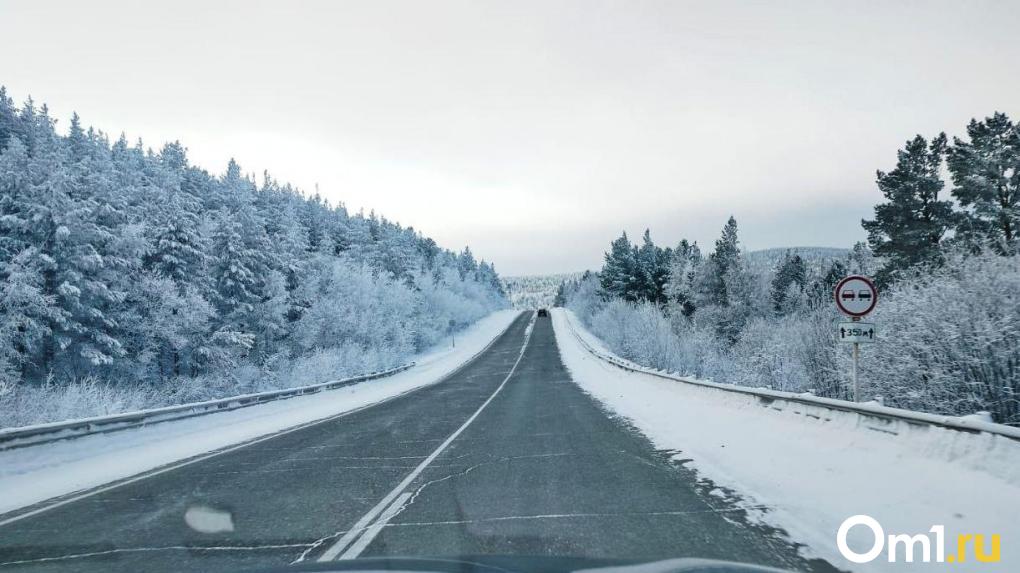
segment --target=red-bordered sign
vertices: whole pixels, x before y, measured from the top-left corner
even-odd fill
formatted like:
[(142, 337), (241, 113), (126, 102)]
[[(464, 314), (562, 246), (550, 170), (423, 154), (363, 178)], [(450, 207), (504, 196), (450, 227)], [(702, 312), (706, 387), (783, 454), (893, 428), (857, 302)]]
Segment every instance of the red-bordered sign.
[(851, 317), (861, 317), (871, 313), (877, 303), (878, 291), (871, 279), (857, 275), (851, 275), (841, 280), (835, 287), (834, 296), (836, 304), (840, 311)]

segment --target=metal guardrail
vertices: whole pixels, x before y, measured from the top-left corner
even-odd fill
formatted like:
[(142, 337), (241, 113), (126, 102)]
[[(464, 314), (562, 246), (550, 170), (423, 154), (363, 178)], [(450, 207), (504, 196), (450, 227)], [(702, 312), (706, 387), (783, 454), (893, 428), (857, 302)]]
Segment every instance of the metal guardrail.
[[(866, 417), (879, 419), (886, 423), (899, 421), (915, 425), (926, 425), (973, 433), (984, 432), (1020, 441), (1020, 428), (1006, 425), (961, 417), (933, 414), (883, 406), (876, 404), (858, 403), (806, 394), (798, 394), (762, 388), (754, 388), (693, 379), (646, 367), (598, 351), (580, 336), (568, 314), (564, 310), (564, 317), (573, 335), (588, 352), (600, 359), (622, 369), (697, 386), (757, 397), (764, 406), (774, 406), (774, 402), (781, 401), (822, 409), (854, 413)], [(876, 427), (874, 429), (891, 433), (897, 433), (886, 428)], [(814, 417), (821, 417), (817, 413), (799, 412)]]
[(0, 430), (0, 450), (10, 449), (88, 435), (115, 431), (168, 421), (233, 410), (254, 405), (338, 388), (364, 381), (386, 377), (409, 369), (416, 364), (412, 362), (395, 368), (355, 377), (299, 387), (234, 396), (225, 398), (110, 415), (12, 428)]

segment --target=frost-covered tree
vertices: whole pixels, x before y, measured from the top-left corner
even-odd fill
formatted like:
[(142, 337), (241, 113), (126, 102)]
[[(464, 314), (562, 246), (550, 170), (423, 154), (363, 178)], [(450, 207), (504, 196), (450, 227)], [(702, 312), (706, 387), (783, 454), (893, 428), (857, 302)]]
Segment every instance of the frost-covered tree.
[(808, 304), (812, 309), (816, 309), (825, 305), (829, 305), (833, 304), (833, 295), (835, 287), (841, 279), (848, 275), (847, 266), (844, 262), (837, 259), (832, 261), (825, 273), (812, 281), (808, 294)]
[(949, 151), (948, 163), (955, 187), (951, 192), (965, 211), (957, 230), (963, 237), (972, 241), (990, 243), (999, 253), (1015, 253), (1020, 235), (1020, 125), (1014, 124), (1004, 113), (996, 113), (982, 121), (972, 120), (967, 128), (969, 142), (956, 137)]
[(240, 221), (224, 213), (219, 222), (212, 241), (215, 258), (211, 265), (212, 278), (215, 286), (216, 302), (219, 314), (226, 322), (241, 326), (248, 318), (258, 300), (260, 279), (257, 275), (259, 253), (250, 248), (243, 235), (244, 229)]
[(8, 95), (5, 87), (0, 85), (0, 151), (6, 148), (8, 143), (17, 132), (20, 126), (18, 119), (18, 114), (13, 101)]
[(883, 325), (880, 343), (870, 346), (863, 374), (866, 393), (884, 396), (888, 405), (959, 415), (971, 414), (983, 410), (991, 412), (997, 422), (1020, 424), (1020, 299), (1020, 254), (1005, 257), (992, 253), (969, 254), (956, 252), (950, 254), (949, 264), (930, 273), (918, 273), (905, 278), (888, 292), (876, 309), (874, 319)]
[(691, 243), (684, 239), (671, 252), (664, 291), (668, 304), (677, 309), (683, 316), (690, 317), (696, 311), (696, 289), (698, 273), (702, 263), (702, 255), (696, 242)]
[(665, 286), (669, 276), (669, 270), (668, 263), (672, 256), (671, 250), (664, 250), (656, 246), (650, 237), (650, 231), (646, 229), (642, 238), (642, 245), (638, 248), (635, 258), (637, 288), (636, 299), (661, 304), (665, 302)]
[(42, 269), (47, 265), (45, 259), (41, 258), (35, 247), (28, 247), (6, 263), (0, 271), (0, 385), (13, 386), (23, 377), (30, 366), (31, 357), (39, 355), (45, 341), (52, 335), (51, 324), (60, 319), (60, 311), (55, 304), (55, 296), (44, 294)]
[(165, 193), (162, 201), (155, 205), (149, 232), (151, 245), (146, 255), (146, 266), (172, 279), (182, 285), (203, 271), (206, 249), (202, 242), (204, 238), (199, 231), (201, 221), (200, 214), (201, 207), (199, 199), (181, 187), (187, 164), (184, 148), (178, 143), (166, 145), (160, 155), (159, 160), (168, 167), (167, 179), (161, 182)]
[(803, 297), (807, 281), (807, 269), (803, 260), (799, 255), (787, 253), (783, 260), (778, 267), (771, 283), (770, 294), (773, 309), (777, 315), (789, 314), (798, 307), (798, 303)]
[(939, 264), (941, 257), (940, 247), (947, 230), (953, 227), (954, 217), (952, 203), (939, 197), (944, 185), (940, 172), (946, 152), (947, 140), (945, 134), (940, 134), (929, 143), (920, 135), (907, 142), (905, 148), (899, 151), (896, 167), (890, 172), (877, 171), (877, 185), (887, 201), (875, 206), (875, 219), (862, 221), (863, 228), (868, 231), (870, 247), (876, 256), (883, 257), (885, 262), (877, 277), (881, 284), (887, 284), (903, 271), (919, 264)]
[(220, 341), (214, 341), (213, 322), (216, 317), (216, 309), (195, 286), (180, 283), (161, 274), (145, 272), (140, 275), (132, 292), (131, 299), (137, 311), (137, 329), (144, 332), (145, 336), (133, 337), (128, 348), (134, 360), (133, 368), (148, 382), (167, 380), (186, 375), (193, 375), (207, 367), (213, 357), (221, 355)]
[(146, 257), (147, 266), (183, 284), (202, 271), (206, 261), (203, 238), (199, 231), (201, 220), (198, 214), (197, 202), (194, 198), (179, 190), (170, 190), (164, 203), (157, 207), (153, 217), (153, 223), (150, 227), (151, 247)]
[(117, 325), (114, 306), (123, 299), (115, 281), (120, 261), (114, 256), (104, 257), (115, 238), (105, 219), (106, 212), (97, 185), (82, 174), (82, 159), (75, 160), (52, 131), (52, 124), (47, 120), (32, 126), (35, 149), (30, 152), (22, 143), (12, 142), (0, 160), (14, 171), (5, 182), (9, 195), (4, 198), (3, 220), (8, 248), (22, 249), (35, 246), (42, 276), (42, 295), (53, 299), (57, 310), (48, 316), (50, 333), (35, 360), (41, 371), (77, 372), (89, 365), (106, 365), (123, 354), (121, 342), (116, 338)]
[(474, 275), (478, 267), (477, 263), (469, 247), (465, 247), (458, 257), (458, 263), (457, 263), (461, 278), (465, 278)]
[(604, 254), (604, 264), (599, 276), (601, 288), (607, 296), (623, 298), (627, 300), (636, 300), (637, 270), (637, 264), (635, 250), (624, 231), (620, 237), (611, 243), (610, 250)]
[(715, 249), (709, 256), (700, 287), (702, 297), (707, 303), (726, 307), (730, 302), (730, 295), (727, 284), (729, 275), (739, 272), (741, 263), (739, 242), (736, 219), (731, 216), (728, 220), (715, 244)]

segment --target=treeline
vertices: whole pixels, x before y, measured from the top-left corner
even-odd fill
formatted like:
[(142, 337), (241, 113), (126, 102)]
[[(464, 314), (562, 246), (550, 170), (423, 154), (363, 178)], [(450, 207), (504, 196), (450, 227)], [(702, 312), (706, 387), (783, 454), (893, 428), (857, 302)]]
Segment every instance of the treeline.
[[(675, 248), (655, 246), (647, 229), (640, 245), (632, 244), (625, 232), (613, 242), (598, 277), (599, 292), (607, 298), (633, 302), (647, 302), (669, 308), (689, 319), (699, 309), (732, 308), (736, 310), (716, 324), (719, 334), (732, 340), (740, 331), (743, 319), (740, 309), (761, 305), (760, 300), (768, 300), (775, 315), (789, 314), (800, 308), (817, 308), (831, 301), (831, 293), (839, 279), (846, 275), (849, 268), (865, 268), (872, 255), (863, 244), (857, 244), (845, 260), (833, 259), (823, 268), (811, 267), (796, 251), (788, 251), (776, 265), (763, 299), (759, 291), (763, 280), (744, 262), (735, 218), (730, 217), (710, 254), (704, 257), (698, 244), (682, 239)], [(568, 286), (565, 282), (558, 299), (562, 303), (565, 299)]]
[[(655, 246), (647, 230), (640, 244), (632, 244), (625, 234), (611, 244), (601, 271), (562, 285), (556, 301), (574, 310), (617, 353), (645, 365), (725, 382), (849, 398), (847, 348), (836, 342), (832, 326), (841, 318), (831, 301), (835, 282), (850, 273), (874, 274), (879, 280), (882, 297), (873, 319), (879, 324), (880, 342), (864, 348), (864, 389), (872, 399), (907, 408), (953, 414), (987, 411), (998, 421), (1020, 424), (1020, 257), (1017, 252), (1020, 217), (1020, 127), (999, 113), (983, 121), (971, 121), (966, 140), (939, 135), (930, 142), (919, 136), (908, 142), (892, 171), (877, 173), (877, 182), (887, 201), (875, 207), (875, 219), (862, 222), (869, 235), (868, 244), (858, 244), (843, 257), (812, 257), (810, 250), (790, 251), (768, 266), (751, 265), (740, 246), (736, 220), (730, 217), (712, 251), (705, 256), (697, 244), (683, 239), (674, 248)], [(942, 174), (947, 166), (954, 185), (945, 199)]]
[(503, 286), (513, 308), (524, 310), (532, 310), (551, 307), (559, 287), (564, 281), (579, 277), (581, 273), (566, 273), (562, 274), (502, 277)]
[(232, 161), (218, 177), (190, 164), (183, 146), (175, 141), (156, 152), (84, 127), (75, 114), (66, 136), (59, 135), (45, 105), (39, 108), (30, 100), (18, 108), (0, 87), (0, 394), (49, 381), (50, 386), (85, 379), (119, 385), (154, 386), (198, 397), (262, 385), (301, 383), (301, 359), (333, 364), (315, 375), (333, 376), (391, 366), (506, 303), (494, 266), (476, 259), (467, 247), (458, 254), (439, 248), (432, 239), (376, 215), (350, 214), (342, 204), (331, 205), (317, 194), (311, 198), (265, 174), (260, 184)]
[[(887, 201), (875, 207), (875, 219), (862, 221), (873, 252), (884, 261), (878, 272), (878, 281), (887, 285), (917, 267), (936, 267), (944, 264), (946, 247), (954, 244), (973, 252), (988, 249), (1003, 255), (1016, 255), (1020, 234), (1020, 127), (1000, 112), (982, 121), (972, 120), (967, 127), (967, 140), (954, 137), (951, 145), (944, 132), (928, 141), (919, 134), (898, 152), (896, 168), (889, 172), (877, 171), (877, 185)], [(943, 193), (945, 186), (942, 174), (947, 166), (953, 185), (949, 198)]]

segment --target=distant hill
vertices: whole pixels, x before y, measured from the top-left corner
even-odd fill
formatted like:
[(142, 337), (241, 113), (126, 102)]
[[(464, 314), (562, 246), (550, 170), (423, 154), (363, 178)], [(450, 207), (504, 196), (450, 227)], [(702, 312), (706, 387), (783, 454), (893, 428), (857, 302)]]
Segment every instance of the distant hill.
[(806, 260), (829, 260), (846, 256), (851, 250), (846, 248), (824, 247), (777, 247), (745, 252), (747, 261), (756, 261), (760, 260), (773, 261), (781, 260), (786, 253), (797, 254)]
[(744, 252), (744, 259), (750, 269), (760, 271), (764, 274), (770, 274), (783, 259), (787, 253), (799, 255), (811, 269), (820, 270), (827, 267), (833, 259), (844, 259), (852, 250), (845, 248), (823, 247), (778, 247)]
[(557, 274), (503, 277), (502, 282), (506, 293), (514, 308), (524, 310), (551, 307), (560, 284), (564, 281), (579, 278), (582, 272)]

